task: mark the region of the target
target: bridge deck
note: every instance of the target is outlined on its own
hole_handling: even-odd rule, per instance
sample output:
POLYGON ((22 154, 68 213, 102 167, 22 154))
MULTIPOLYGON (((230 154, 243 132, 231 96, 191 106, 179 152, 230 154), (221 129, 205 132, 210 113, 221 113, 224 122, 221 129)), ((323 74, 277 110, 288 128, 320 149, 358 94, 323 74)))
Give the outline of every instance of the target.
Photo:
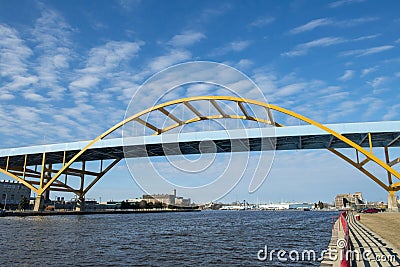
MULTIPOLYGON (((271 139, 275 142, 277 150, 315 149, 338 148, 348 148, 349 146, 340 140, 312 125, 292 126, 275 128, 262 128, 187 133, 175 134, 165 134, 157 136, 151 136, 105 139, 98 142, 81 156, 77 161, 87 161, 111 159, 129 157, 146 157, 183 154, 195 154, 207 152, 256 151, 272 149, 271 139), (204 140, 213 140, 215 146, 209 142, 204 140)), ((364 147, 369 147, 368 133, 371 133, 374 148, 387 146, 400 147, 400 121, 391 121, 389 122, 350 123, 338 124, 327 124, 326 126, 364 147)), ((71 158, 91 141, 76 142, 23 147, 0 150, 0 166, 6 166, 7 157, 10 155, 9 166, 23 166, 27 154, 27 166, 40 165, 42 161, 42 154, 46 151, 46 163, 62 163, 65 150, 67 160, 71 158)))

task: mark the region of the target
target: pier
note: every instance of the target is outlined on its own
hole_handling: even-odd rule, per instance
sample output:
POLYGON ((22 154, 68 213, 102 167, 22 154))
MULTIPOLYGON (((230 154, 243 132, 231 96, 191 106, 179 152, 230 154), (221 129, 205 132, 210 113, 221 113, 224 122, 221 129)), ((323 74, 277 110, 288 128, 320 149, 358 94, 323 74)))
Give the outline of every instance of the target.
MULTIPOLYGON (((334 252, 330 255, 326 254, 320 266, 325 267, 331 266, 336 267, 348 267, 352 266, 361 267, 373 267, 378 266, 382 267, 389 266, 400 266, 400 251, 398 246, 398 242, 396 238, 395 231, 390 231, 387 226, 391 223, 384 218, 396 216, 399 217, 399 213, 366 214, 342 213, 333 225, 332 232, 332 237, 327 250, 334 252), (373 230, 363 224, 364 215, 369 226, 373 226, 373 230), (380 231, 384 236, 379 235, 374 231, 380 231), (394 240, 397 245, 391 243, 388 239, 394 240)), ((389 228, 393 229, 393 223, 389 228)), ((400 222, 396 221, 398 226, 400 222)))

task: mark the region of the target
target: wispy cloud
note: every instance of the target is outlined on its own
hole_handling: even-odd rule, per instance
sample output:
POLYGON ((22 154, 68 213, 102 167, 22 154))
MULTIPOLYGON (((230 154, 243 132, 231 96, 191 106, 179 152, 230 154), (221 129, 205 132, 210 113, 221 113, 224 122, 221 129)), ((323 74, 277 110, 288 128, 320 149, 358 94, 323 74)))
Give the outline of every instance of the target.
POLYGON ((362 70, 361 77, 363 77, 371 73, 376 71, 377 69, 378 71, 378 67, 376 65, 375 67, 367 68, 362 70))
POLYGON ((265 16, 267 17, 261 17, 253 21, 248 25, 251 27, 263 27, 269 24, 270 24, 275 21, 275 18, 270 16, 265 16))
POLYGON ((70 82, 69 87, 75 99, 80 102, 87 101, 90 94, 96 91, 98 86, 101 81, 111 82, 115 83, 115 79, 120 77, 120 73, 131 60, 136 57, 141 47, 145 43, 140 41, 136 42, 118 41, 110 41, 102 45, 91 49, 88 56, 85 68, 76 70, 75 76, 76 78, 70 82))
POLYGON ((149 63, 150 68, 153 73, 161 70, 174 64, 176 64, 190 59, 191 57, 191 53, 185 50, 171 50, 168 54, 153 58, 149 63))
POLYGON ((389 81, 389 78, 384 76, 379 76, 381 77, 377 77, 372 80, 373 81, 368 82, 368 84, 372 86, 372 87, 376 89, 377 88, 381 86, 388 81, 389 81))
POLYGON ((344 74, 340 77, 339 76, 338 80, 343 81, 347 81, 351 79, 354 75, 354 71, 352 70, 346 70, 344 74))
POLYGON ((121 9, 126 12, 130 12, 135 8, 136 8, 140 5, 141 1, 142 0, 118 0, 117 3, 120 9, 121 9))
POLYGON ((375 21, 379 18, 373 17, 364 17, 360 18, 343 20, 338 20, 331 18, 321 18, 312 20, 303 25, 296 27, 289 31, 289 33, 294 34, 299 34, 305 32, 311 31, 317 28, 325 26, 344 27, 350 27, 355 26, 369 22, 375 21))
POLYGON ((329 4, 329 7, 334 8, 340 7, 341 6, 353 4, 358 3, 364 2, 366 0, 338 0, 340 1, 336 1, 329 4))
MULTIPOLYGON (((35 68, 39 78, 36 88, 40 94, 45 95, 49 98, 56 99, 61 99, 65 89, 62 85, 62 79, 69 70, 70 63, 74 56, 73 50, 71 49, 72 45, 71 36, 75 31, 57 11, 41 6, 41 15, 36 22, 32 34, 36 43, 35 52, 39 55, 37 59, 38 63, 35 68)), ((35 97, 30 100, 36 99, 39 100, 41 98, 35 97)))
POLYGON ((373 35, 369 35, 363 36, 353 39, 353 41, 360 41, 372 39, 376 38, 382 35, 380 34, 375 34, 373 35))
POLYGON ((360 57, 374 54, 383 52, 394 48, 394 46, 392 45, 386 45, 382 46, 374 47, 363 49, 359 49, 342 52, 340 55, 345 56, 353 56, 360 57))
POLYGON ((191 31, 187 31, 180 34, 174 36, 168 43, 169 44, 175 47, 182 47, 189 46, 207 37, 203 34, 204 33, 191 31))
POLYGON ((244 50, 252 44, 252 41, 248 40, 244 41, 235 41, 231 42, 224 46, 216 49, 210 54, 215 56, 218 55, 224 55, 231 52, 239 52, 244 50))
POLYGON ((291 34, 297 34, 315 29, 315 28, 327 25, 329 25, 333 24, 333 20, 332 20, 328 18, 323 18, 319 19, 316 19, 309 22, 305 24, 295 28, 290 31, 291 34))
POLYGON ((346 40, 342 38, 338 37, 325 37, 323 38, 317 39, 309 42, 300 44, 296 46, 293 50, 280 54, 283 56, 291 57, 295 56, 299 56, 307 54, 309 49, 317 47, 326 47, 346 42, 346 40))
POLYGON ((0 24, 0 75, 3 77, 13 78, 14 77, 26 74, 28 67, 28 59, 33 53, 32 49, 27 46, 24 40, 20 37, 18 32, 14 29, 6 25, 0 24))

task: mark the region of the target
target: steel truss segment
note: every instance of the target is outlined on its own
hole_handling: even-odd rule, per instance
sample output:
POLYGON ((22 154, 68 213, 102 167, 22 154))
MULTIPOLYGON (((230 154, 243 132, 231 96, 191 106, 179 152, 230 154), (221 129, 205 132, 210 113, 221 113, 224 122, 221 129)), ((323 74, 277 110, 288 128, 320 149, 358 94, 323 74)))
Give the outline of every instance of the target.
MULTIPOLYGON (((389 149, 388 147, 384 147, 384 151, 386 163, 390 166, 392 167, 393 166, 389 164, 390 162, 389 149)), ((391 173, 387 172, 387 175, 389 187, 393 182, 392 181, 392 177, 391 173)))
POLYGON ((390 142, 386 145, 386 147, 390 147, 392 145, 400 139, 400 134, 396 137, 390 142))
POLYGON ((218 104, 214 99, 211 99, 210 102, 214 107, 222 116, 224 118, 226 118, 228 116, 225 112, 218 104))
POLYGON ((162 107, 160 108, 159 109, 160 113, 161 112, 168 117, 175 121, 176 123, 180 124, 184 123, 183 122, 171 113, 166 110, 166 109, 162 107))
POLYGON ((122 160, 120 159, 116 159, 96 177, 83 191, 83 195, 87 195, 86 194, 101 178, 110 170, 117 164, 122 160))
POLYGON ((393 160, 388 163, 388 165, 392 167, 393 166, 399 163, 400 163, 400 157, 398 158, 393 160))
MULTIPOLYGON (((183 122, 184 123, 188 123, 198 121, 204 118, 200 112, 192 106, 189 102, 202 100, 216 103, 214 100, 240 102, 255 105, 266 108, 267 110, 273 110, 293 117, 315 126, 320 129, 330 134, 350 146, 354 148, 365 156, 379 165, 394 176, 400 179, 400 173, 393 169, 387 164, 378 158, 372 153, 340 134, 321 124, 302 115, 275 105, 265 103, 260 101, 236 97, 230 96, 199 96, 193 97, 179 99, 167 102, 151 107, 123 120, 106 131, 93 140, 73 157, 44 185, 40 187, 39 193, 42 194, 61 174, 86 151, 97 142, 110 134, 124 125, 135 120, 143 124, 147 127, 154 130, 158 134, 179 126, 179 123, 176 124, 168 128, 160 129, 140 119, 141 116, 162 108, 179 104, 183 104, 199 117, 192 120, 183 122)), ((358 168, 386 190, 390 188, 384 184, 378 179, 362 168, 358 168)), ((235 115, 241 119, 247 119, 246 116, 235 115)), ((222 114, 217 118, 223 117, 224 112, 219 112, 222 114)), ((277 126, 270 117, 273 125, 277 126)), ((210 116, 205 118, 210 120, 211 116, 210 116)), ((351 165, 355 162, 351 161, 351 165)))
POLYGON ((379 179, 374 175, 361 166, 356 162, 354 162, 354 161, 335 149, 331 148, 329 148, 327 149, 353 166, 358 169, 374 181, 384 189, 387 191, 390 191, 390 187, 388 186, 379 179))
POLYGON ((398 182, 393 184, 389 187, 392 189, 392 191, 396 191, 400 190, 400 182, 398 182))

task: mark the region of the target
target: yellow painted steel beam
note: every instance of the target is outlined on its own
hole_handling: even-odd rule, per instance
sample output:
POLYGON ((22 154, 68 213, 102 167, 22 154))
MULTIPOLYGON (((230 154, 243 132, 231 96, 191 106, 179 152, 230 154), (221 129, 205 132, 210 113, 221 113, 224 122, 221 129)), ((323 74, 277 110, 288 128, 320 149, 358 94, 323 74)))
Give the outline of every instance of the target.
POLYGON ((373 151, 373 147, 371 133, 368 133, 369 144, 370 148, 370 152, 372 153, 373 151))
MULTIPOLYGON (((45 163, 46 155, 47 154, 43 153, 42 158, 42 166, 41 170, 40 185, 40 189, 41 191, 43 189, 44 183, 45 165, 45 163)), ((38 195, 42 195, 42 194, 45 190, 39 192, 41 193, 38 195)))
MULTIPOLYGON (((163 108, 183 103, 187 107, 199 117, 183 123, 189 123, 202 120, 202 116, 200 112, 192 106, 189 102, 194 101, 199 101, 203 100, 207 101, 216 100, 240 102, 263 107, 269 110, 273 110, 298 119, 315 126, 320 129, 330 134, 366 156, 369 159, 375 162, 398 179, 400 179, 400 173, 395 170, 378 158, 372 153, 342 135, 323 125, 302 115, 275 105, 268 104, 260 101, 230 96, 200 96, 196 97, 192 97, 175 100, 164 103, 151 107, 121 121, 94 139, 66 163, 40 190, 40 192, 44 192, 62 173, 86 151, 97 142, 110 134, 124 125, 132 121, 137 121, 143 124, 147 127, 154 130, 158 134, 177 127, 178 126, 171 126, 163 129, 159 129, 145 121, 140 119, 141 116, 160 109, 163 108)), ((371 177, 370 175, 366 174, 368 176, 380 185, 382 186, 381 181, 375 177, 371 177)), ((236 117, 241 117, 246 120, 246 116, 240 116, 236 115, 236 117)), ((359 168, 363 172, 365 173, 365 169, 359 168)), ((387 191, 387 186, 383 184, 386 189, 387 191)), ((222 117, 218 114, 218 118, 222 117)), ((207 116, 210 118, 213 116, 207 116)), ((228 116, 231 118, 234 116, 228 116)), ((272 122, 272 117, 270 117, 270 118, 272 122)))
POLYGON ((24 158, 24 162, 23 171, 22 179, 25 180, 25 176, 26 170, 27 159, 28 155, 26 154, 24 158))
POLYGON ((11 157, 7 156, 6 165, 5 171, 8 171, 9 165, 9 158, 11 157))
POLYGON ((400 189, 400 182, 396 182, 398 183, 394 183, 389 187, 393 189, 392 191, 399 191, 400 189))

